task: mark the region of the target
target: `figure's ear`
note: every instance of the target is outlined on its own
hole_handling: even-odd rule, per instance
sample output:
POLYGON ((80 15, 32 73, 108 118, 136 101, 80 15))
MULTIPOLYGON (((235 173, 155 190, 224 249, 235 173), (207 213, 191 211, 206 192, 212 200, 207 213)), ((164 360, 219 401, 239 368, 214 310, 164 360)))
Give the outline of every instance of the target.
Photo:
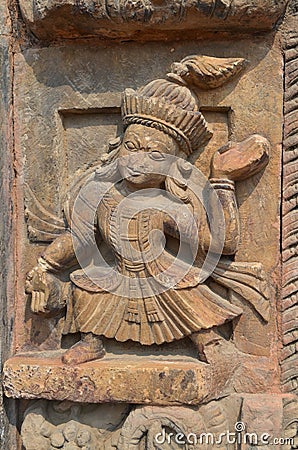
POLYGON ((246 62, 246 60, 242 58, 218 58, 201 55, 192 55, 183 59, 178 63, 173 63, 171 67, 171 73, 167 74, 167 78, 171 79, 171 77, 177 81, 179 79, 186 84, 194 86, 204 90, 217 88, 223 85, 242 70, 246 62))
POLYGON ((103 165, 105 165, 109 164, 115 160, 118 156, 122 142, 123 136, 119 136, 117 137, 109 140, 108 145, 108 151, 101 156, 100 160, 103 165))

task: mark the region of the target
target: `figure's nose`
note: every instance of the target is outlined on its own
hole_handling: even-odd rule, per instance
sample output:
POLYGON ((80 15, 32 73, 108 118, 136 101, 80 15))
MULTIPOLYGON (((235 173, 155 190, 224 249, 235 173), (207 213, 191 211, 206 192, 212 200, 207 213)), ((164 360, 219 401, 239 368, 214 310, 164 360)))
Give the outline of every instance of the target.
POLYGON ((137 153, 135 154, 130 156, 130 163, 134 165, 134 166, 138 166, 139 168, 143 168, 145 163, 145 157, 144 153, 137 153))

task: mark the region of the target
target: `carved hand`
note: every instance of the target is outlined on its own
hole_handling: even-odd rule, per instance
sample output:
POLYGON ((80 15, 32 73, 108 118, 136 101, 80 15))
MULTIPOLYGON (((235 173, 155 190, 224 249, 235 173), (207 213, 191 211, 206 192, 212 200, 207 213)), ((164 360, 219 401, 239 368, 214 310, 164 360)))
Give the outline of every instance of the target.
POLYGON ((26 278, 25 289, 26 293, 31 295, 31 308, 32 312, 37 313, 45 313, 48 299, 49 295, 49 288, 47 284, 47 274, 45 269, 37 265, 29 272, 26 278))
POLYGON ((230 142, 226 145, 220 148, 214 155, 211 162, 211 178, 223 178, 235 181, 243 180, 261 171, 267 164, 269 160, 269 155, 270 145, 268 140, 262 136, 258 135, 253 135, 239 143, 230 142))

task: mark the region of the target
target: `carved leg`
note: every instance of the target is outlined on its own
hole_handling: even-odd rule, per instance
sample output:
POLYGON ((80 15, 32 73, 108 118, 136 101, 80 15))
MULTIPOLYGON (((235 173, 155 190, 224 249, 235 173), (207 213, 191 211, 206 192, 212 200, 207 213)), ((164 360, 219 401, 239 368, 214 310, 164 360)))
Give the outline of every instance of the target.
POLYGON ((91 333, 81 333, 81 340, 75 344, 68 350, 65 353, 62 357, 62 361, 66 364, 71 365, 75 365, 97 359, 100 359, 104 357, 105 353, 101 337, 95 335, 91 333))
POLYGON ((218 366, 223 366, 227 365, 230 366, 234 364, 236 365, 239 360, 239 356, 238 352, 233 343, 226 339, 215 329, 208 330, 204 330, 197 333, 193 333, 190 337, 196 346, 198 350, 200 360, 209 364, 215 364, 218 366))

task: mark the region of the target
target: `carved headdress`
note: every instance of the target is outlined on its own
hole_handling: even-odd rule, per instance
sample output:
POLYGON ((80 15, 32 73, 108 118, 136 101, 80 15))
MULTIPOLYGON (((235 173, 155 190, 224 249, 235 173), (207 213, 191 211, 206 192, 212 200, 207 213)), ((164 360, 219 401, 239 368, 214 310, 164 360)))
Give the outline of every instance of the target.
POLYGON ((171 72, 167 74, 166 79, 156 79, 138 90, 126 89, 123 96, 122 111, 124 126, 135 123, 158 129, 172 136, 179 144, 182 150, 188 155, 208 142, 212 134, 200 110, 200 104, 197 89, 212 89, 220 86, 242 69, 244 62, 243 58, 234 59, 216 58, 204 56, 190 56, 185 58, 179 63, 174 63, 171 67, 171 72))

